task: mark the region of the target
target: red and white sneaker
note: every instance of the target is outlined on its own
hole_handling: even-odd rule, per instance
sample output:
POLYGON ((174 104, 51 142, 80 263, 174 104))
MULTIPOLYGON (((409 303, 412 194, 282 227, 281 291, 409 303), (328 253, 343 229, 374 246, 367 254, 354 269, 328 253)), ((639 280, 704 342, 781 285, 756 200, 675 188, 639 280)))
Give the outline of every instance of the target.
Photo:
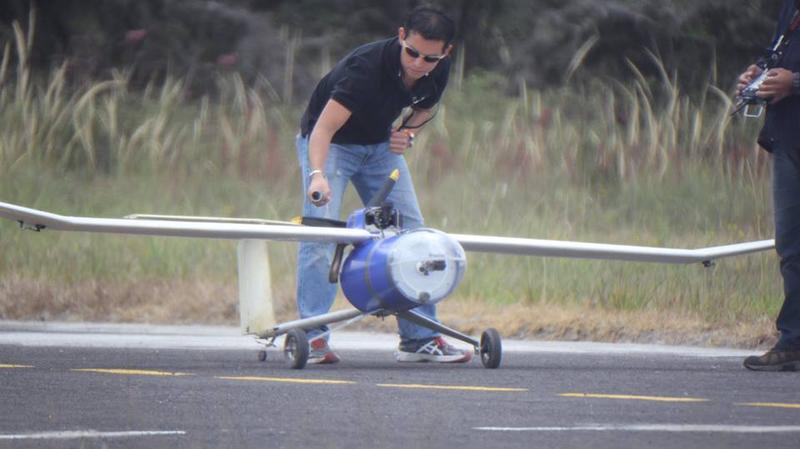
POLYGON ((462 363, 469 362, 472 357, 472 351, 459 349, 447 343, 441 336, 429 339, 401 342, 399 350, 395 352, 395 357, 398 362, 425 362, 448 363, 462 363))
POLYGON ((322 338, 311 341, 309 356, 307 364, 333 364, 339 362, 340 360, 339 356, 330 348, 326 340, 322 338))

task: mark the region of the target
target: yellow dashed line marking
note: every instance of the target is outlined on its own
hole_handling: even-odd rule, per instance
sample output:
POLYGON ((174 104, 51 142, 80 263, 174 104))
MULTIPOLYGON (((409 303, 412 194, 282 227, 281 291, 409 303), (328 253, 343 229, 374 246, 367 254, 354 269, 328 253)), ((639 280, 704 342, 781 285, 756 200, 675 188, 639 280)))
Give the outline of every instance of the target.
POLYGON ((6 364, 0 364, 0 369, 7 369, 26 368, 33 368, 33 366, 27 365, 6 364))
POLYGON ((653 401, 660 402, 708 402, 709 399, 685 397, 671 397, 649 396, 628 395, 614 394, 602 394, 580 393, 564 393, 558 395, 563 397, 586 398, 611 399, 628 400, 653 401))
POLYGON ((800 404, 786 403, 776 403, 756 402, 751 403, 736 403, 735 405, 741 406, 758 407, 781 408, 796 409, 800 409, 800 404))
POLYGON ((349 381, 336 380, 314 379, 288 378, 263 377, 253 376, 241 376, 235 377, 225 376, 216 377, 214 378, 225 380, 252 381, 286 383, 309 384, 328 384, 333 385, 354 384, 357 382, 349 381))
POLYGON ((462 391, 493 392, 526 392, 529 390, 525 388, 514 388, 492 387, 470 386, 435 385, 413 384, 377 384, 378 387, 394 388, 417 389, 449 390, 462 391))
POLYGON ((70 371, 83 372, 87 372, 107 374, 126 375, 155 376, 167 377, 172 376, 174 377, 179 376, 189 376, 194 375, 189 373, 173 372, 167 372, 151 370, 116 369, 98 369, 89 368, 85 369, 73 369, 70 371))

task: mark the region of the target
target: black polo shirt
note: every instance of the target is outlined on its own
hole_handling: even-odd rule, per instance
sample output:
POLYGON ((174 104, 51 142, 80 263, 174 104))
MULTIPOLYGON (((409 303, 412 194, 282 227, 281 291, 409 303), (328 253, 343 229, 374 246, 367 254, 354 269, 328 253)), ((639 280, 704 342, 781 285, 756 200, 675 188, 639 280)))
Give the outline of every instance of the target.
POLYGON ((300 123, 303 137, 310 134, 324 107, 331 98, 340 103, 352 113, 348 120, 333 137, 333 143, 368 145, 388 141, 391 131, 391 126, 405 107, 412 106, 417 109, 430 109, 439 101, 448 81, 450 58, 442 59, 429 74, 416 82, 411 92, 403 85, 400 58, 401 45, 396 37, 367 44, 357 48, 336 64, 332 71, 321 79, 314 91, 300 123))

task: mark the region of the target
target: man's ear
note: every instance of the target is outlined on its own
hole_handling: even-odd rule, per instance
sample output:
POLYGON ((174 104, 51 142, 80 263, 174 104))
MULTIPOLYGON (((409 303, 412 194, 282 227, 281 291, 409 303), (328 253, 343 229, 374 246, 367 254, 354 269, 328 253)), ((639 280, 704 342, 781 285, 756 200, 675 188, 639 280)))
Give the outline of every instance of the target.
POLYGON ((447 56, 450 55, 450 54, 454 48, 453 44, 449 44, 445 50, 443 54, 443 55, 447 56))
POLYGON ((398 39, 400 40, 404 40, 407 38, 407 34, 405 28, 401 26, 401 27, 398 28, 398 39))

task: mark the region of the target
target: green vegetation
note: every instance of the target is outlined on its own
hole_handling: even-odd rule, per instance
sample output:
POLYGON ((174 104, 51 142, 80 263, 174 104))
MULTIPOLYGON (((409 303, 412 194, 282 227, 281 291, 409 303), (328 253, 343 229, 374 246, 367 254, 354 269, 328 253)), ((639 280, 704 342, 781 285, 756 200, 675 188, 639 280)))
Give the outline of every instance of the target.
MULTIPOLYGON (((505 81, 494 74, 472 75, 448 92, 444 105, 408 155, 427 225, 453 232, 675 247, 699 247, 772 237, 768 160, 755 144, 756 122, 729 118, 729 95, 710 85, 698 95, 688 97, 664 71, 658 84, 640 78, 628 84, 599 81, 546 91, 525 90, 517 99, 504 96, 505 81)), ((218 79, 219 94, 197 100, 185 100, 181 81, 173 79, 140 91, 127 88, 125 72, 112 79, 79 87, 65 85, 65 67, 38 81, 25 69, 26 36, 17 28, 18 67, 9 64, 11 49, 7 47, 0 68, 0 200, 65 214, 117 217, 132 213, 154 213, 286 219, 298 214, 301 194, 293 141, 300 110, 280 103, 266 90, 246 86, 236 75, 218 79)), ((12 222, 0 222, 0 319, 77 319, 218 322, 235 320, 235 245, 231 242, 18 231, 12 222), (179 315, 125 314, 131 294, 140 300, 154 290, 165 296, 150 299, 160 304, 181 301, 222 304, 222 308, 190 307, 179 315), (187 295, 172 294, 188 285, 207 285, 187 295), (31 284, 44 293, 29 302, 31 284), (124 295, 115 297, 113 285, 127 286, 124 295), (100 311, 84 304, 104 304, 100 311)), ((759 328, 746 338, 713 341, 725 344, 757 344, 770 337, 770 320, 777 312, 781 292, 776 258, 772 253, 725 260, 712 268, 480 255, 471 255, 467 279, 448 307, 480 303, 490 309, 515 305, 579 310, 586 317, 634 313, 698 319, 701 333, 755 322, 759 328)), ((272 243, 273 282, 282 313, 292 314, 295 244, 272 243)), ((652 320, 641 332, 680 327, 652 320)), ((578 334, 590 338, 629 338, 621 335, 578 334)), ((352 192, 343 210, 358 206, 352 192)))

